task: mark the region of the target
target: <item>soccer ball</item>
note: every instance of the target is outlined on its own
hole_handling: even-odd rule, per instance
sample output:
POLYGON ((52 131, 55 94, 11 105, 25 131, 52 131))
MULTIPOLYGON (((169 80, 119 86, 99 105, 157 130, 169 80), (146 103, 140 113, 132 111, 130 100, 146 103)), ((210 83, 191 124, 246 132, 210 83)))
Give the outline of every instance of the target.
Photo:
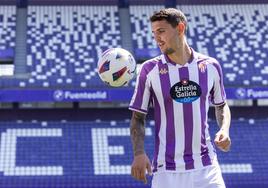
POLYGON ((136 63, 134 58, 130 52, 124 49, 120 48, 111 48, 102 53, 102 54, 98 62, 98 73, 102 81, 113 87, 119 87, 125 85, 132 79, 136 72, 136 63))

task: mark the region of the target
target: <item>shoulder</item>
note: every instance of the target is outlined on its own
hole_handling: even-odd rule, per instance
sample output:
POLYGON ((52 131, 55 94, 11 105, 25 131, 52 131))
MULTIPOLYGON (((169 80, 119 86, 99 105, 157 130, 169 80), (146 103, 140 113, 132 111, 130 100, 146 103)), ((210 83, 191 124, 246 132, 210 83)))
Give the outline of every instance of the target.
POLYGON ((212 69, 215 69, 219 71, 220 69, 221 71, 221 66, 218 60, 212 57, 199 53, 196 52, 197 60, 196 59, 197 64, 207 65, 205 66, 212 69))
POLYGON ((196 52, 197 63, 204 63, 208 65, 211 64, 219 64, 218 60, 212 57, 199 53, 196 52))
POLYGON ((141 64, 141 71, 144 72, 148 73, 156 67, 161 61, 161 56, 157 56, 157 57, 150 59, 141 64))

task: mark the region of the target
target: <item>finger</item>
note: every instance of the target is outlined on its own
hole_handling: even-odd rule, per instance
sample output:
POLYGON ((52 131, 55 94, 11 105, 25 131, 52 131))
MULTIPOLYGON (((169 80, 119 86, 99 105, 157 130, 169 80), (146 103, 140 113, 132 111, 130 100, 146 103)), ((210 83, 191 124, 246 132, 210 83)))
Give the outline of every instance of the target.
POLYGON ((230 145, 229 143, 225 149, 225 151, 229 151, 231 147, 231 142, 230 145))
POLYGON ((217 146, 219 142, 219 135, 216 135, 214 141, 214 142, 217 146))
POLYGON ((228 137, 226 135, 222 135, 222 137, 220 139, 221 142, 225 142, 228 141, 228 137))
POLYGON ((222 147, 226 147, 228 145, 228 141, 225 139, 223 139, 217 142, 217 146, 222 147))
POLYGON ((152 172, 151 165, 148 163, 146 167, 147 171, 149 175, 152 175, 152 172))
POLYGON ((222 145, 222 144, 217 147, 221 150, 226 150, 227 149, 227 145, 222 145))
POLYGON ((140 172, 139 168, 134 168, 133 171, 133 177, 138 180, 140 180, 140 172))
POLYGON ((145 171, 140 174, 141 180, 142 182, 143 180, 144 184, 147 184, 147 179, 145 173, 145 171))
POLYGON ((140 171, 139 176, 140 180, 144 182, 146 185, 147 183, 147 181, 145 173, 145 169, 141 170, 140 171))
POLYGON ((224 151, 229 151, 231 144, 230 140, 228 138, 226 141, 222 142, 218 145, 218 148, 224 151))
POLYGON ((217 141, 217 146, 221 148, 223 148, 227 147, 229 143, 228 142, 226 139, 224 140, 225 139, 221 140, 218 142, 217 141))
POLYGON ((220 148, 222 151, 226 152, 230 150, 230 146, 228 146, 220 148))
POLYGON ((133 167, 131 167, 131 176, 134 177, 134 174, 133 167))
POLYGON ((138 180, 138 176, 137 169, 133 168, 132 169, 132 176, 136 179, 138 180))
POLYGON ((227 138, 223 145, 224 145, 223 148, 228 151, 230 148, 231 144, 231 140, 227 138))
POLYGON ((230 143, 231 142, 229 137, 225 136, 223 136, 221 140, 220 139, 219 144, 224 146, 228 146, 230 143))
POLYGON ((146 184, 147 184, 147 180, 146 175, 143 179, 143 183, 146 184))

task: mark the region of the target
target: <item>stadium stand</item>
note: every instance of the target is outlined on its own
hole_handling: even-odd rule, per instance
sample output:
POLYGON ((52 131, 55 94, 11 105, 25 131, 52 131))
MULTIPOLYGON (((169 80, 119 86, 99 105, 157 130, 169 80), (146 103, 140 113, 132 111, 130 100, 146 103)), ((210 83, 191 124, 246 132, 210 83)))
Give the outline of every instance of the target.
POLYGON ((17 4, 17 0, 1 0, 0 3, 0 5, 16 5, 17 4))
MULTIPOLYGON (((225 81, 226 86, 232 87, 244 85, 245 86, 264 86, 268 85, 268 66, 264 63, 268 61, 267 52, 268 43, 267 42, 268 35, 267 22, 268 15, 267 13, 268 5, 238 5, 182 5, 177 7, 183 10, 188 17, 188 21, 189 25, 187 34, 188 40, 191 46, 198 51, 216 58, 223 64, 223 72, 226 74, 225 81)), ((158 9, 160 7, 150 6, 130 6, 130 12, 132 28, 133 43, 137 51, 148 51, 148 49, 157 48, 156 44, 150 31, 150 25, 148 28, 148 16, 154 9, 158 9)), ((155 55, 156 50, 152 52, 152 56, 155 55)))
POLYGON ((248 86, 268 85, 268 66, 264 62, 268 62, 267 50, 268 44, 267 40, 268 36, 267 21, 268 15, 267 13, 268 5, 212 5, 206 6, 203 5, 199 6, 177 6, 180 8, 189 16, 189 30, 188 34, 190 43, 195 49, 218 59, 222 63, 225 75, 225 82, 227 86, 237 86, 241 85, 248 86))
POLYGON ((101 52, 111 47, 120 47, 121 43, 118 12, 117 6, 28 6, 28 13, 27 52, 28 50, 27 61, 28 70, 31 74, 31 78, 25 83, 21 82, 20 85, 26 87, 53 87, 58 86, 66 88, 76 87, 101 86, 103 87, 103 83, 101 83, 97 74, 97 60, 101 52))
MULTIPOLYGON (((227 88, 238 88, 239 95, 245 96, 248 89, 268 86, 268 27, 268 0, 221 0, 215 1, 201 0, 0 0, 0 53, 7 50, 16 51, 16 39, 16 24, 19 9, 23 9, 27 15, 27 32, 23 33, 27 38, 26 48, 27 52, 27 73, 21 77, 15 73, 14 77, 0 77, 0 188, 150 188, 151 177, 148 186, 133 179, 130 175, 130 167, 133 156, 129 136, 129 128, 131 112, 126 109, 129 101, 125 100, 131 95, 135 80, 131 82, 130 87, 120 88, 112 94, 107 91, 113 90, 102 83, 97 74, 97 61, 101 52, 112 47, 126 47, 122 44, 131 43, 137 60, 141 61, 160 53, 153 39, 149 17, 154 10, 170 6, 181 8, 187 15, 189 23, 187 34, 189 43, 196 50, 215 57, 221 62, 225 78, 224 82, 227 88), (86 91, 91 89, 105 90, 106 99, 94 100, 95 93, 86 91), (128 41, 122 42, 122 22, 130 26, 131 32, 126 32, 128 41), (67 92, 73 99, 61 100, 67 92), (89 95, 94 98, 82 98, 89 95)), ((249 107, 232 107, 232 125, 231 129, 232 149, 229 153, 218 152, 218 156, 227 188, 268 188, 268 146, 267 106, 259 107, 253 93, 251 100, 253 105, 249 107)), ((152 159, 154 145, 153 140, 154 128, 153 113, 148 113, 147 118, 145 149, 152 159)), ((215 120, 209 120, 212 139, 217 129, 215 120)), ((260 98, 268 98, 268 91, 261 91, 255 94, 260 98)), ((214 111, 210 109, 209 117, 214 118, 214 111)))
MULTIPOLYGON (((33 122, 24 122, 20 121, 14 122, 0 122, 1 140, 0 170, 3 175, 0 176, 0 186, 5 185, 10 188, 18 185, 22 188, 41 187, 55 187, 60 188, 79 187, 102 188, 114 187, 118 188, 122 187, 143 187, 149 188, 151 184, 145 185, 132 179, 130 175, 130 166, 132 158, 132 153, 129 135, 129 120, 121 121, 105 121, 98 120, 89 122, 69 122, 65 121, 47 122, 31 121, 33 122)), ((268 186, 268 178, 267 165, 268 149, 266 145, 268 128, 266 123, 267 119, 258 120, 250 119, 234 120, 231 134, 233 146, 231 151, 227 153, 218 152, 221 166, 228 188, 242 187, 245 188, 263 188, 268 186)), ((145 148, 151 158, 154 146, 152 135, 154 131, 154 121, 147 121, 145 148)), ((215 121, 210 121, 211 136, 213 136, 218 128, 215 121)))
MULTIPOLYGON (((212 5, 223 4, 221 5, 228 4, 232 5, 241 4, 266 4, 267 2, 267 0, 257 0, 253 1, 249 0, 219 0, 215 1, 211 0, 205 0, 201 1, 197 0, 175 0, 177 5, 212 5)), ((174 0, 170 0, 172 1, 174 0)))
POLYGON ((64 6, 69 5, 117 5, 119 4, 119 0, 74 0, 76 1, 72 0, 28 0, 28 4, 31 5, 66 5, 64 6))
MULTIPOLYGON (((1 79, 3 87, 39 88, 57 87, 74 88, 78 88, 95 87, 102 88, 106 87, 99 79, 96 73, 96 68, 98 57, 103 50, 113 47, 122 47, 119 10, 118 6, 55 6, 28 6, 27 57, 27 69, 30 76, 28 79, 1 79), (72 12, 72 14, 67 14, 67 12, 72 12)), ((177 7, 183 10, 188 17, 189 26, 187 35, 190 45, 195 49, 216 58, 222 63, 223 71, 226 76, 224 80, 226 87, 235 87, 240 86, 251 87, 268 86, 268 65, 264 62, 268 61, 267 53, 268 43, 267 15, 268 4, 254 4, 248 5, 238 4, 236 5, 178 5, 177 7)), ((129 12, 130 12, 131 34, 134 51, 137 59, 147 59, 160 53, 151 33, 148 18, 153 11, 164 7, 164 5, 133 5, 136 1, 130 1, 129 12)), ((0 35, 5 41, 0 43, 0 48, 14 48, 15 34, 15 7, 10 8, 9 13, 4 15, 9 18, 8 25, 0 35), (8 31, 12 32, 10 36, 6 36, 8 31)), ((135 85, 135 80, 129 85, 131 86, 135 85)), ((2 7, 2 12, 7 10, 2 7)))
POLYGON ((4 5, 2 6, 0 6, 0 39, 0 52, 4 53, 4 51, 8 50, 12 50, 14 53, 15 42, 16 24, 16 6, 4 5))
POLYGON ((166 1, 164 0, 142 0, 144 1, 138 0, 128 0, 128 4, 131 5, 150 5, 148 6, 157 5, 163 5, 161 6, 165 5, 166 1))
POLYGON ((164 6, 163 5, 147 6, 135 5, 137 6, 132 5, 134 6, 130 6, 130 15, 131 21, 130 19, 132 31, 132 37, 135 50, 136 49, 148 49, 157 48, 157 44, 154 41, 153 36, 151 30, 151 25, 149 19, 150 15, 155 11, 164 8, 164 6))

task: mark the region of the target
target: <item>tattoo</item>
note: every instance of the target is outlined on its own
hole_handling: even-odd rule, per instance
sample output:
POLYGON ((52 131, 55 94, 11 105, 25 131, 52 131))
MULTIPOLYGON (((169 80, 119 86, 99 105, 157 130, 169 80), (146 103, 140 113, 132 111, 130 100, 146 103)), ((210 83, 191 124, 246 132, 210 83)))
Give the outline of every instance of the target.
POLYGON ((131 126, 130 128, 132 145, 133 147, 133 151, 135 156, 141 154, 145 153, 144 150, 144 146, 145 128, 145 114, 144 114, 137 112, 133 112, 132 118, 131 121, 131 126))
POLYGON ((220 128, 222 126, 223 118, 223 106, 225 105, 220 105, 222 106, 215 106, 215 112, 217 123, 219 126, 220 128))
POLYGON ((225 129, 229 129, 230 125, 231 118, 230 111, 229 107, 227 103, 222 104, 224 105, 216 106, 215 109, 215 113, 217 122, 220 128, 225 129))

